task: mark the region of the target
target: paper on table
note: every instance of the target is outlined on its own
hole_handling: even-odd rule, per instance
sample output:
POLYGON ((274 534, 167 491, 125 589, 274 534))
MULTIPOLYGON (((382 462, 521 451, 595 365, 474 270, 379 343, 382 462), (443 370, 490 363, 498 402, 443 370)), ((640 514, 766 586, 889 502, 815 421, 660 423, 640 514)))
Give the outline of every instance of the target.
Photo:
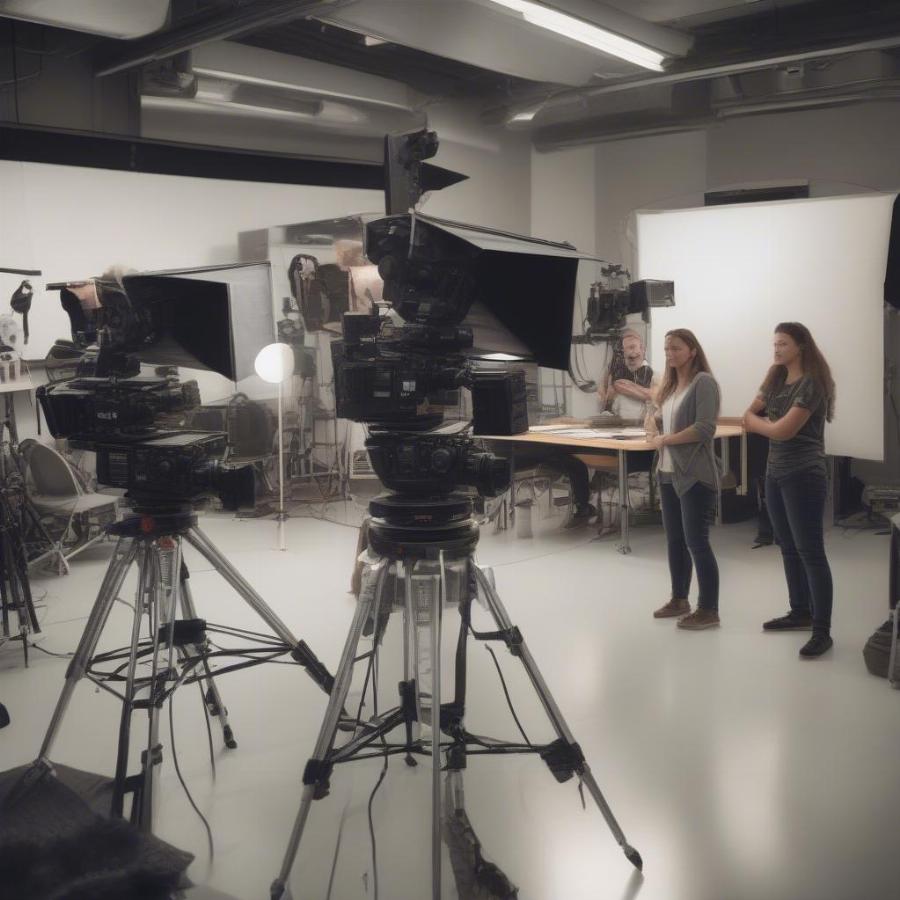
POLYGON ((646 437, 646 431, 638 427, 595 429, 576 428, 564 426, 532 426, 528 432, 549 434, 584 439, 606 438, 641 439, 646 437))

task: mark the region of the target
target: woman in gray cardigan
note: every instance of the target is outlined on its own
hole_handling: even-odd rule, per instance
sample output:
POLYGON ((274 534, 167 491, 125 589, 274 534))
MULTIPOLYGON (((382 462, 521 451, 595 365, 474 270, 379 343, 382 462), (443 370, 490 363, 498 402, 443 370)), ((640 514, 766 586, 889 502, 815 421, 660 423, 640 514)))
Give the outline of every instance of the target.
POLYGON ((713 449, 713 442, 720 405, 720 393, 702 348, 693 333, 685 328, 667 332, 665 339, 666 371, 656 398, 656 415, 647 419, 648 431, 655 433, 652 442, 659 454, 658 476, 663 520, 667 540, 672 589, 671 599, 653 614, 657 618, 680 616, 677 627, 696 630, 719 626, 718 610, 719 576, 717 563, 709 541, 709 529, 714 519, 719 475, 713 449), (697 572, 699 588, 698 608, 692 614, 688 597, 692 573, 692 563, 697 572))

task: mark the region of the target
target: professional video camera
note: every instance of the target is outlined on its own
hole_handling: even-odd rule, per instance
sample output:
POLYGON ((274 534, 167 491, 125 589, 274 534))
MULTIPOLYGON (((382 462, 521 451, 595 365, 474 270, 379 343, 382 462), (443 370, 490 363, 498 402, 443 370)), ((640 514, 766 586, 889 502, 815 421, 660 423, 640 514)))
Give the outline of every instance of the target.
POLYGON ((72 446, 96 451, 98 482, 125 489, 138 506, 178 506, 216 495, 228 510, 254 503, 254 476, 250 467, 229 468, 220 461, 226 450, 225 433, 159 427, 161 417, 174 417, 200 405, 200 396, 196 381, 179 382, 173 366, 213 370, 235 381, 253 373, 252 360, 257 349, 271 341, 274 330, 268 299, 268 266, 258 264, 127 275, 120 282, 109 278, 47 285, 48 289, 60 291, 62 305, 70 317, 72 341, 58 341, 49 356, 63 363, 67 379, 38 388, 37 396, 53 437, 67 438, 72 446), (141 362, 153 362, 163 366, 154 377, 141 374, 141 362))
POLYGON ((600 280, 591 285, 588 300, 584 326, 584 334, 575 337, 574 343, 593 343, 617 337, 625 327, 627 322, 637 316, 648 325, 650 321, 650 308, 654 306, 670 306, 674 304, 674 282, 647 279, 631 282, 629 272, 619 264, 610 264, 601 268, 600 280))
POLYGON ((501 360, 529 360, 564 370, 568 364, 577 269, 580 256, 572 247, 408 213, 371 221, 366 224, 366 252, 382 276, 384 303, 366 311, 343 315, 343 340, 332 343, 337 415, 370 426, 366 444, 374 471, 385 486, 414 504, 405 506, 397 496, 377 499, 371 507, 374 516, 391 520, 447 521, 462 513, 462 505, 430 505, 425 517, 412 507, 426 498, 448 498, 456 486, 472 486, 481 496, 495 496, 509 486, 508 462, 477 448, 471 436, 435 433, 454 394, 462 387, 471 389, 475 434, 509 435, 528 430, 524 375, 521 370, 507 371, 501 360))

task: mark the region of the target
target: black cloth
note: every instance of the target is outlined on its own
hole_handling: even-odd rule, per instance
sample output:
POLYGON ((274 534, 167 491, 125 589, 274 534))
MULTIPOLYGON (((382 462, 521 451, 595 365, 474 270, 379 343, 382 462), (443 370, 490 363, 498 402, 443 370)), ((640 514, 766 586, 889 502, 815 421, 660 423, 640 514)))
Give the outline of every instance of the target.
POLYGON ((106 819, 88 805, 96 802, 108 779, 58 765, 58 777, 45 773, 18 791, 23 776, 37 774, 25 767, 0 773, 0 900, 169 900, 175 890, 188 884, 184 873, 194 856, 140 831, 121 819, 106 819))
POLYGON ((776 422, 782 418, 795 406, 808 410, 811 416, 794 437, 787 440, 770 439, 767 474, 777 478, 808 468, 816 468, 825 473, 824 429, 826 417, 827 401, 821 385, 810 376, 804 375, 792 384, 783 383, 768 393, 760 392, 766 406, 766 414, 770 422, 776 422))
POLYGON ((698 606, 704 610, 717 612, 719 596, 719 570, 709 539, 710 528, 715 516, 716 492, 698 481, 679 498, 674 485, 662 475, 660 481, 660 501, 667 542, 668 558, 672 587, 672 599, 687 599, 691 584, 692 568, 696 568, 699 591, 698 606))

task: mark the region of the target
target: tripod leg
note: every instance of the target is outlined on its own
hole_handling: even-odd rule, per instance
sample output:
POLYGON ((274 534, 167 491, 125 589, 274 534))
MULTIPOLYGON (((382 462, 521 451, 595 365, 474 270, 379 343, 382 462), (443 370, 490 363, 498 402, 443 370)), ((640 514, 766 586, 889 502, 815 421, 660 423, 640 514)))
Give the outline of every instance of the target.
POLYGON ((10 637, 9 624, 9 611, 10 605, 8 597, 8 586, 5 568, 3 564, 2 555, 0 555, 0 626, 2 626, 2 635, 6 637, 10 637))
POLYGON ((352 682, 354 660, 363 631, 369 618, 376 619, 380 600, 386 581, 389 565, 385 560, 376 574, 375 590, 368 590, 364 582, 342 653, 327 707, 314 750, 313 757, 308 760, 303 775, 303 789, 300 805, 280 871, 270 888, 270 900, 280 900, 284 893, 299 847, 312 802, 327 794, 331 765, 328 758, 331 753, 344 704, 352 682))
MULTIPOLYGON (((446 575, 444 567, 444 551, 440 550, 440 581, 432 592, 431 628, 432 678, 432 743, 431 748, 432 770, 432 900, 441 900, 442 828, 441 773, 441 638, 442 608, 446 585, 446 575)), ((407 563, 407 578, 411 578, 412 565, 407 563)))
POLYGON ((186 538, 262 619, 282 641, 292 648, 292 657, 304 667, 312 679, 328 694, 332 691, 334 679, 304 641, 298 641, 282 621, 263 599, 197 527, 193 527, 186 533, 186 538))
MULTIPOLYGON (((204 692, 204 701, 211 715, 218 719, 222 729, 224 742, 227 748, 235 749, 237 744, 228 720, 227 710, 221 697, 208 662, 207 643, 202 644, 191 644, 187 645, 192 655, 201 659, 201 666, 204 674, 199 683, 204 692)), ((198 619, 190 587, 188 583, 189 573, 183 559, 181 565, 179 598, 183 615, 187 619, 198 619)))
POLYGON ((575 772, 585 784, 626 857, 639 870, 643 869, 641 855, 627 841, 570 731, 564 718, 537 667, 518 629, 514 627, 491 581, 482 569, 472 562, 476 578, 490 611, 500 630, 506 635, 505 639, 511 652, 520 659, 552 725, 568 754, 567 762, 571 770, 575 772))
POLYGON ((133 539, 122 537, 118 541, 86 626, 73 657, 69 663, 62 692, 59 698, 39 752, 38 762, 46 768, 50 767, 49 756, 73 692, 79 680, 84 676, 110 612, 136 554, 137 546, 133 539))
MULTIPOLYGON (((408 691, 407 702, 413 707, 408 711, 405 725, 407 746, 411 747, 419 737, 421 718, 421 707, 419 691, 418 661, 419 657, 416 618, 411 579, 408 576, 405 580, 405 591, 403 613, 404 690, 408 691)), ((405 759, 409 767, 415 767, 418 763, 409 751, 405 759)))
MULTIPOLYGON (((117 760, 111 808, 113 815, 122 818, 124 814, 124 798, 129 789, 128 779, 131 721, 136 703, 138 658, 140 650, 140 635, 144 612, 150 617, 152 634, 152 609, 155 572, 148 542, 141 542, 137 552, 138 581, 135 597, 129 656, 126 673, 126 682, 123 694, 117 750, 117 760)), ((138 796, 136 791, 132 805, 132 819, 134 819, 139 805, 138 796)))
POLYGON ((174 633, 181 559, 181 540, 174 537, 162 537, 147 547, 151 576, 151 590, 147 597, 151 605, 149 618, 152 630, 152 666, 148 689, 148 717, 147 746, 141 758, 142 768, 139 790, 136 795, 138 803, 137 811, 132 813, 132 821, 146 832, 151 832, 155 810, 155 782, 157 767, 162 762, 162 749, 159 740, 159 719, 162 708, 170 694, 168 685, 177 683, 177 675, 174 665, 174 633))
POLYGON ((177 592, 177 574, 180 569, 180 541, 171 537, 163 537, 153 541, 144 541, 138 554, 139 576, 126 685, 119 736, 119 746, 113 798, 113 814, 123 816, 124 793, 134 792, 129 820, 143 831, 151 832, 153 823, 156 768, 162 761, 162 750, 159 740, 159 713, 168 697, 167 683, 177 681, 174 666, 174 621, 177 592), (146 709, 148 716, 147 741, 140 758, 142 771, 134 777, 127 777, 129 759, 131 716, 136 709, 146 709), (148 621, 151 670, 149 676, 137 678, 137 663, 141 655, 140 634, 144 613, 148 621))
POLYGON ((29 586, 27 578, 24 583, 20 580, 13 549, 10 541, 4 541, 3 553, 4 557, 4 568, 7 574, 12 602, 17 614, 19 625, 19 635, 22 645, 25 668, 29 664, 28 643, 28 637, 31 629, 37 626, 37 621, 31 601, 29 586))

